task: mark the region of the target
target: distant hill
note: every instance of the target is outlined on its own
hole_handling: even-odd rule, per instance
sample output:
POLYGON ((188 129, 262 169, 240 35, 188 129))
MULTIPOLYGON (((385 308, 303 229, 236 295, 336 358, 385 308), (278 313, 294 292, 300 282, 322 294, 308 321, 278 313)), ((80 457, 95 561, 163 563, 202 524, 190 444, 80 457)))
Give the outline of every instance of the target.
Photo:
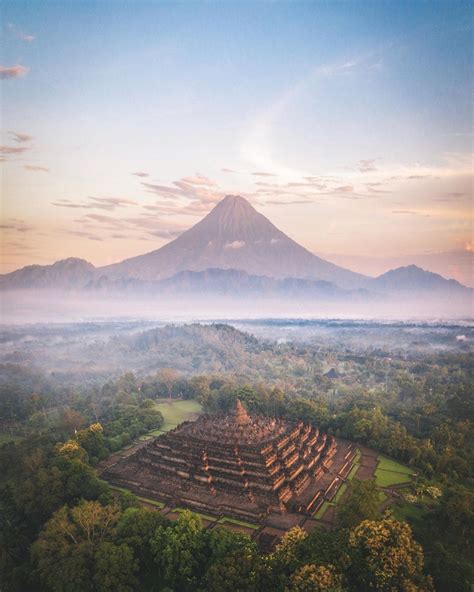
POLYGON ((370 286, 374 289, 387 292, 429 292, 433 294, 450 292, 458 294, 472 292, 472 290, 464 286, 454 279, 445 279, 440 275, 432 272, 426 271, 414 265, 410 265, 391 270, 381 275, 370 282, 370 286))
POLYGON ((421 293, 446 300, 446 296, 470 297, 472 291, 454 280, 448 280, 439 275, 412 265, 392 270, 376 278, 370 278, 335 265, 314 255, 284 234, 242 197, 230 195, 217 204, 207 216, 176 239, 159 249, 112 265, 96 268, 84 259, 70 258, 45 266, 34 265, 0 276, 0 289, 7 290, 45 289, 58 290, 82 290, 103 295, 129 294, 154 297, 212 295, 243 298, 270 297, 285 300, 291 298, 350 302, 356 300, 378 301, 402 293, 416 297, 421 293))
POLYGON ((73 257, 58 261, 51 265, 42 266, 38 265, 27 266, 13 272, 6 274, 0 276, 0 288, 9 289, 36 289, 40 288, 55 289, 75 289, 82 288, 95 277, 95 267, 90 263, 82 259, 73 257))
POLYGON ((110 294, 124 292, 132 294, 153 295, 159 297, 178 295, 183 296, 213 296, 262 298, 266 297, 279 298, 293 297, 297 298, 334 299, 343 299, 361 297, 372 298, 376 296, 367 290, 345 290, 330 282, 295 278, 289 278, 281 279, 257 275, 251 275, 242 270, 226 269, 208 269, 199 272, 191 271, 184 271, 164 280, 156 281, 146 281, 130 279, 111 280, 104 276, 90 282, 85 288, 89 291, 110 294))

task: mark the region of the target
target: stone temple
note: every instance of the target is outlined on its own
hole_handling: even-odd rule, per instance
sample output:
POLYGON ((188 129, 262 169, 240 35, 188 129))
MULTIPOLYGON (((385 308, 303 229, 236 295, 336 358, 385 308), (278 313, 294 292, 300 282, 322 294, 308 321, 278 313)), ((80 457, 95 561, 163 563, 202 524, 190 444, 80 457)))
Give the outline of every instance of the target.
POLYGON ((238 400, 233 411, 224 415, 205 415, 193 422, 184 422, 173 430, 148 442, 128 458, 121 459, 104 471, 103 477, 114 484, 128 489, 142 496, 159 500, 171 507, 182 506, 202 512, 271 524, 270 517, 284 528, 300 522, 302 517, 313 515, 324 501, 332 499, 350 471, 355 452, 350 443, 339 441, 302 422, 292 423, 281 419, 263 416, 250 416, 238 400))

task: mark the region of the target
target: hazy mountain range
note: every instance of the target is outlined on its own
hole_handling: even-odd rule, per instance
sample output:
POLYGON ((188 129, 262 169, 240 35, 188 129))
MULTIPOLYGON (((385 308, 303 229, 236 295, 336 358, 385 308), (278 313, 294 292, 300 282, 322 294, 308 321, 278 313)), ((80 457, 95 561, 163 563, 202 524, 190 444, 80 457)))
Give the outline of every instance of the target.
POLYGON ((240 296, 267 296, 318 299, 377 299, 402 292, 447 296, 468 296, 472 291, 454 280, 450 280, 412 265, 392 270, 375 278, 356 273, 329 262, 313 254, 283 233, 242 197, 229 195, 199 222, 174 240, 157 250, 108 266, 96 268, 89 262, 76 258, 69 258, 47 266, 34 265, 0 276, 0 288, 4 290, 61 289, 103 293, 128 292, 157 295, 210 294, 240 296))

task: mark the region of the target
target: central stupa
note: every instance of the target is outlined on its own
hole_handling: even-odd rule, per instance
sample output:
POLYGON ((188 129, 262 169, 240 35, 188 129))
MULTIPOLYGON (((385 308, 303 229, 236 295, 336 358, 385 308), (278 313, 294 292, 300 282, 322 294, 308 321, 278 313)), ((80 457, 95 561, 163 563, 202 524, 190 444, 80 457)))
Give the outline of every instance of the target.
POLYGON ((330 468, 337 450, 337 440, 302 422, 293 423, 277 418, 249 414, 238 399, 234 408, 229 414, 205 415, 193 422, 184 422, 173 430, 151 441, 132 455, 108 468, 103 475, 107 480, 140 494, 160 500, 171 506, 186 506, 196 510, 238 517, 243 519, 260 520, 271 513, 282 514, 289 512, 312 514, 323 500, 324 494, 333 478, 330 468))

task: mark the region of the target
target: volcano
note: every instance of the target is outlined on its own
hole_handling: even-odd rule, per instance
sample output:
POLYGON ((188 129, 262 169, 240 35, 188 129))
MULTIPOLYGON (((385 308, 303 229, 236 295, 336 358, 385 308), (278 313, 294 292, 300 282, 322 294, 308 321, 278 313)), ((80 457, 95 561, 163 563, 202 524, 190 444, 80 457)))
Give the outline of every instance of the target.
POLYGON ((243 197, 235 195, 229 195, 219 202, 209 214, 199 222, 174 240, 157 250, 125 260, 119 263, 100 268, 100 272, 112 279, 123 278, 131 278, 143 280, 157 280, 170 277, 182 271, 203 271, 210 268, 242 270, 249 274, 267 276, 277 278, 299 278, 325 280, 342 287, 353 288, 364 286, 368 278, 338 266, 316 256, 286 235, 260 213, 243 197))

